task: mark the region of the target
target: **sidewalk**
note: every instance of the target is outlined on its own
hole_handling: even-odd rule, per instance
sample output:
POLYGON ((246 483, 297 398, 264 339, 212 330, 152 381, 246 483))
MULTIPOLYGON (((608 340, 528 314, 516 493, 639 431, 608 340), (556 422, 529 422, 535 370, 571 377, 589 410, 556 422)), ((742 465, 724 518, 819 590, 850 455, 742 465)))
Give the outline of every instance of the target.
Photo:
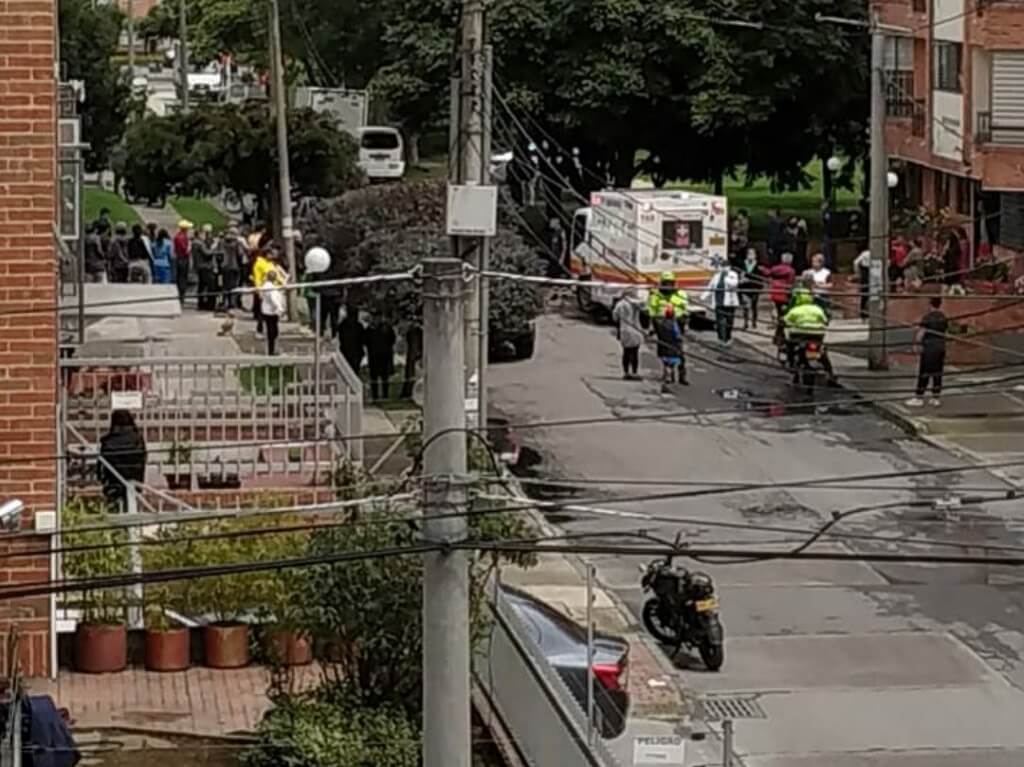
MULTIPOLYGON (((684 733, 688 729, 691 706, 685 698, 677 676, 671 673, 671 664, 655 643, 633 619, 611 591, 604 589, 598 580, 594 585, 594 605, 591 612, 596 628, 623 636, 630 644, 628 687, 630 696, 629 719, 624 733, 607 744, 623 767, 632 767, 634 738, 641 736, 661 736, 684 733)), ((513 568, 502 570, 502 581, 522 589, 564 613, 582 625, 586 625, 586 578, 580 567, 562 555, 540 555, 538 565, 528 570, 513 568)))
MULTIPOLYGON (((864 345, 867 339, 867 326, 857 320, 836 320, 827 339, 830 359, 842 388, 866 399, 878 413, 912 435, 973 462, 994 462, 1024 459, 1024 378, 1020 382, 1003 380, 1014 375, 1013 371, 1001 370, 973 373, 969 369, 946 366, 945 393, 938 407, 910 408, 905 402, 914 395, 917 371, 917 355, 898 354, 891 356, 889 371, 872 372, 868 369, 864 345)), ((766 359, 777 360, 776 349, 767 329, 755 332, 736 330, 733 338, 766 359)), ((1024 466, 993 472, 1014 485, 1024 484, 1024 466)))

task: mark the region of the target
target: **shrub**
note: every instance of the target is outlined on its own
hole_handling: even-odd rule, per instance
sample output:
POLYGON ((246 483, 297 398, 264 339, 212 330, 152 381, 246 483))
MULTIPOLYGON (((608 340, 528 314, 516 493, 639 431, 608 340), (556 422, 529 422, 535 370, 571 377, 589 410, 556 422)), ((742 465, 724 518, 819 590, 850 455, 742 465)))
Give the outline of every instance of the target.
POLYGON ((348 698, 340 700, 302 702, 290 701, 272 710, 258 726, 257 742, 242 754, 243 767, 418 767, 420 756, 419 734, 416 727, 402 711, 389 707, 364 708, 355 699, 348 698))

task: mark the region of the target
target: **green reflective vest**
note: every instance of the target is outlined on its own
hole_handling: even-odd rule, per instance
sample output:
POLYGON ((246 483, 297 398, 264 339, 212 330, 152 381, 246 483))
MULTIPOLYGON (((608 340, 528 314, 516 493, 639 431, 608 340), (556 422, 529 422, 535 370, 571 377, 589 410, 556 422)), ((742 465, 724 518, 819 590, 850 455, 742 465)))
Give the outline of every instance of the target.
POLYGON ((650 293, 648 304, 648 313, 652 320, 663 316, 666 307, 670 305, 673 307, 676 319, 682 319, 688 314, 688 300, 685 291, 681 290, 677 290, 667 299, 657 288, 650 293))
POLYGON ((786 327, 796 329, 819 330, 825 329, 828 324, 828 317, 824 310, 817 304, 811 303, 794 306, 785 314, 783 321, 786 327))

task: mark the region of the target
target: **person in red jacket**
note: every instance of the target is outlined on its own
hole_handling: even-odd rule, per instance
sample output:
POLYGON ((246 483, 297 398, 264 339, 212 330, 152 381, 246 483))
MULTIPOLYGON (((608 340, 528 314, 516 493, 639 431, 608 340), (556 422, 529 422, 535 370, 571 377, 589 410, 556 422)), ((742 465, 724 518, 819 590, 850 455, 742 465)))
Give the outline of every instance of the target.
POLYGON ((796 277, 796 273, 792 265, 793 257, 792 253, 783 253, 779 263, 771 267, 768 274, 769 278, 769 297, 776 308, 777 318, 781 320, 785 313, 796 277))
POLYGON ((179 229, 173 240, 173 252, 174 258, 173 262, 180 303, 184 304, 185 294, 187 289, 192 246, 191 230, 193 226, 190 221, 183 219, 178 224, 179 229))

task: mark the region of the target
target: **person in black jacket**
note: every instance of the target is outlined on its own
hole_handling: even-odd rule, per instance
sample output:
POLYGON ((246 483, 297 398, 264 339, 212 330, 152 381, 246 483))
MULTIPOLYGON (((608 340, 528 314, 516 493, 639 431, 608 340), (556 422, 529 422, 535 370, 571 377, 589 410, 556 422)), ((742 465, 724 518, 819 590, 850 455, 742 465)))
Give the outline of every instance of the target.
POLYGON ((374 317, 373 321, 366 332, 366 345, 370 377, 371 395, 373 401, 390 398, 389 382, 394 370, 394 355, 396 340, 396 334, 393 327, 382 314, 378 313, 374 317))
POLYGON ((346 305, 345 318, 339 323, 337 330, 340 352, 357 376, 361 374, 361 368, 364 356, 366 343, 366 330, 359 319, 359 311, 356 305, 350 303, 346 305))
POLYGON ((125 486, 113 472, 117 472, 124 481, 144 482, 145 477, 147 450, 143 433, 137 426, 131 413, 126 410, 116 410, 112 412, 110 430, 100 439, 100 478, 106 498, 113 502, 120 502, 126 495, 125 486))

